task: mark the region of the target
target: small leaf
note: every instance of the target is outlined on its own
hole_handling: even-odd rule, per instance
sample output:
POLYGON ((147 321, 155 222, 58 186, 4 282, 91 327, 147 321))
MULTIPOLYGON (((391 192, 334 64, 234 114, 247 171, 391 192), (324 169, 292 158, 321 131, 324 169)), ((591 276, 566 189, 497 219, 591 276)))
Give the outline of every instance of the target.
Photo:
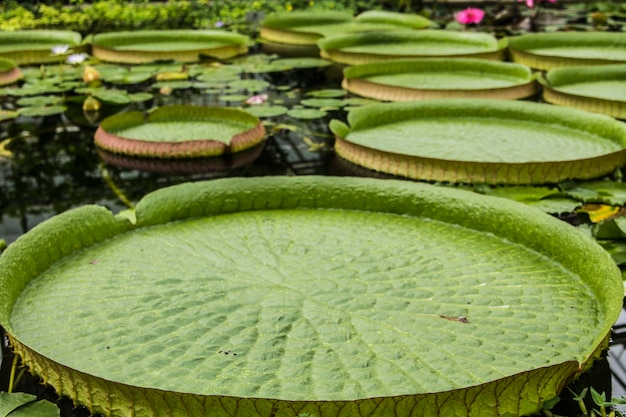
POLYGON ((35 401, 37 397, 35 395, 24 393, 18 392, 16 393, 0 392, 0 417, 6 417, 13 411, 19 407, 30 402, 35 401))

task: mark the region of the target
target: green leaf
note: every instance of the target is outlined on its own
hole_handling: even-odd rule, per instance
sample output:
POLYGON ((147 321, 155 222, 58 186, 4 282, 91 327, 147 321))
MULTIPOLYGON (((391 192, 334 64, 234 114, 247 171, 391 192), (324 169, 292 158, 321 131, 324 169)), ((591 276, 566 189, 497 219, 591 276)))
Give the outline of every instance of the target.
POLYGON ((34 395, 20 392, 15 393, 1 392, 0 390, 0 417, 6 417, 19 407, 25 404, 35 401, 38 398, 34 395))
POLYGON ((405 181, 305 176, 274 178, 238 178, 188 183, 152 192, 137 204, 135 225, 101 207, 88 206, 67 212, 41 224, 10 245, 0 258, 0 322, 10 335, 12 347, 45 382, 95 412, 152 417, 154 409, 166 409, 174 417, 196 414, 231 415, 292 417, 303 412, 318 416, 410 416, 418 409, 422 415, 527 415, 539 412, 546 398, 554 398, 563 386, 593 361, 621 310, 624 284, 611 256, 573 227, 515 202, 465 191, 405 181), (72 303, 65 302, 67 293, 75 294, 72 303))
POLYGON ((501 184, 530 184, 555 183, 574 178, 585 179, 598 177, 612 172, 626 161, 626 126, 611 118, 573 109, 523 101, 480 99, 439 99, 370 105, 351 110, 348 115, 350 132, 336 141, 335 150, 339 156, 362 166, 391 174, 432 181, 501 184))
POLYGON ((53 403, 45 400, 41 400, 26 404, 18 408, 7 417, 59 417, 60 411, 58 407, 53 403))
POLYGON ((18 110, 20 116, 34 117, 38 117, 55 115, 64 113, 68 109, 64 106, 56 105, 58 106, 47 106, 25 107, 18 110))

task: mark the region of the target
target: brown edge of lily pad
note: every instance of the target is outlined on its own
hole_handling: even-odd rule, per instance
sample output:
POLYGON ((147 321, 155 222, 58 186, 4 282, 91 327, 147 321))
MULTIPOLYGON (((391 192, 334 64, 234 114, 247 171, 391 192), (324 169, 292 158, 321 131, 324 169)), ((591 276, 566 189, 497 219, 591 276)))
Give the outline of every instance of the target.
POLYGON ((337 49, 320 51, 320 56, 325 59, 338 63, 350 65, 356 65, 397 59, 422 58, 474 58, 487 59, 499 61, 503 60, 506 54, 506 48, 501 48, 496 50, 474 53, 463 53, 446 56, 447 55, 417 55, 413 54, 403 55, 391 55, 368 53, 360 53, 347 52, 337 49))
POLYGON ((358 145, 336 136, 335 148, 336 154, 352 163, 377 171, 402 177, 420 180, 454 183, 475 183, 516 185, 557 183, 567 179, 589 179, 596 178, 609 173, 626 162, 626 151, 624 150, 588 159, 552 162, 502 163, 446 160, 433 158, 428 158, 382 151, 358 145))
POLYGON ((12 84, 23 78, 23 74, 21 70, 17 67, 5 72, 0 72, 0 85, 7 85, 12 84))
POLYGON ((92 52, 94 56, 104 61, 112 62, 138 64, 154 62, 160 60, 174 60, 178 62, 196 62, 200 60, 201 56, 206 56, 221 60, 230 58, 247 53, 248 49, 247 45, 230 45, 202 50, 204 49, 185 51, 145 51, 129 50, 121 51, 96 45, 92 45, 92 52))
POLYGON ((238 152, 251 148, 262 142, 265 136, 265 127, 259 122, 255 127, 237 134, 232 137, 230 145, 214 139, 198 140, 192 140, 181 142, 163 142, 136 140, 121 137, 106 131, 100 126, 95 133, 95 142, 97 146, 109 152, 131 156, 158 158, 192 158, 216 156, 238 152))
POLYGON ((509 99, 518 99, 532 96, 540 91, 540 86, 538 82, 534 80, 527 83, 504 88, 474 89, 463 90, 457 89, 423 89, 388 85, 374 82, 364 79, 355 78, 349 79, 344 78, 342 82, 342 88, 354 94, 369 98, 386 101, 406 101, 436 98, 486 98, 509 99))
POLYGON ((626 119, 626 101, 612 100, 566 93, 556 90, 544 84, 543 89, 543 99, 547 102, 557 105, 571 107, 602 114, 621 119, 626 119))
POLYGON ((247 165, 255 161, 261 154, 264 147, 263 142, 251 148, 235 153, 203 158, 183 159, 164 159, 136 157, 108 152, 102 149, 98 149, 98 153, 105 163, 126 169, 136 170, 145 172, 191 174, 225 171, 239 168, 247 165))

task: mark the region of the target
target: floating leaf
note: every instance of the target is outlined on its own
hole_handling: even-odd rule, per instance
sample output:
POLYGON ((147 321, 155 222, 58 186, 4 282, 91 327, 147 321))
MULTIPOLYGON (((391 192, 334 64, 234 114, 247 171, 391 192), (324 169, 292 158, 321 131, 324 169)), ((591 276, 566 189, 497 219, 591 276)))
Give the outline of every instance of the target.
POLYGON ((14 111, 4 110, 0 109, 0 122, 7 120, 15 119, 20 114, 16 111, 14 111))
POLYGON ((264 90, 269 87, 270 87, 270 83, 264 80, 248 79, 244 80, 238 80, 227 83, 229 88, 235 91, 242 91, 259 92, 264 90))
POLYGON ((332 98, 341 97, 345 96, 347 92, 345 90, 341 89, 324 89, 322 90, 318 90, 307 92, 307 96, 319 98, 332 98))
POLYGON ((339 108, 346 104, 344 100, 342 100, 331 98, 312 98, 310 99, 304 99, 299 102, 303 105, 310 107, 324 107, 339 108))
POLYGON ((20 106, 35 106, 39 107, 54 104, 63 103, 63 97, 57 96, 37 96, 35 97, 28 97, 19 99, 16 103, 20 106))
POLYGON ((266 118, 279 116, 287 113, 288 109, 284 106, 272 105, 259 105, 257 106, 251 106, 244 109, 247 112, 261 118, 266 118))
POLYGON ((329 66, 333 64, 332 62, 321 58, 304 57, 302 58, 285 58, 276 60, 271 63, 279 66, 286 66, 290 68, 320 68, 329 66))
POLYGON ((26 404, 37 400, 36 396, 31 394, 18 392, 12 393, 4 392, 0 391, 0 417, 5 417, 9 415, 13 411, 22 406, 26 404))
POLYGON ((626 205, 626 184, 621 182, 609 181, 591 181, 589 182, 584 182, 573 188, 566 189, 567 194, 584 202, 593 203, 605 203, 613 205, 626 205))
POLYGON ((18 110, 20 116, 33 117, 48 116, 60 114, 64 113, 66 110, 66 106, 43 106, 39 107, 25 107, 18 110))
POLYGON ((291 117, 298 119, 317 119, 325 117, 327 113, 321 110, 317 109, 290 109, 287 114, 291 117))
POLYGON ((149 93, 142 92, 138 93, 130 94, 128 96, 131 101, 134 102, 141 102, 149 100, 153 98, 154 96, 149 93))

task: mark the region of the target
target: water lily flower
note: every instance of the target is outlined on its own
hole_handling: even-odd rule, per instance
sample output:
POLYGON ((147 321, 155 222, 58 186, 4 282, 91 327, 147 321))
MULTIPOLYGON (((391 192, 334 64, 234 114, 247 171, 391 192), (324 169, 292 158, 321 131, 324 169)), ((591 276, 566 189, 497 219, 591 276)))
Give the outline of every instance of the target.
POLYGON ((224 26, 224 22, 222 21, 217 21, 214 26, 217 28, 222 28, 224 26))
POLYGON ((248 104, 255 105, 262 104, 268 100, 268 95, 266 94, 259 94, 261 95, 256 95, 252 96, 246 100, 247 105, 248 104))
POLYGON ((83 62, 89 56, 85 53, 76 53, 71 55, 69 55, 66 59, 66 63, 74 65, 79 64, 83 62))
POLYGON ((58 45, 51 48, 52 55, 64 55, 67 53, 69 49, 69 45, 58 45))
POLYGON ((89 83, 100 79, 100 73, 93 67, 88 65, 84 67, 83 74, 83 79, 85 83, 89 83))
MULTIPOLYGON (((535 4, 535 0, 518 0, 518 2, 526 1, 525 2, 528 8, 533 8, 535 4)), ((538 3, 544 1, 546 1, 552 3, 556 3, 556 0, 537 0, 538 3)))
POLYGON ((485 13, 482 9, 476 8, 471 8, 471 7, 456 13, 455 17, 457 21, 461 24, 465 25, 472 24, 477 24, 481 22, 483 18, 485 13))

